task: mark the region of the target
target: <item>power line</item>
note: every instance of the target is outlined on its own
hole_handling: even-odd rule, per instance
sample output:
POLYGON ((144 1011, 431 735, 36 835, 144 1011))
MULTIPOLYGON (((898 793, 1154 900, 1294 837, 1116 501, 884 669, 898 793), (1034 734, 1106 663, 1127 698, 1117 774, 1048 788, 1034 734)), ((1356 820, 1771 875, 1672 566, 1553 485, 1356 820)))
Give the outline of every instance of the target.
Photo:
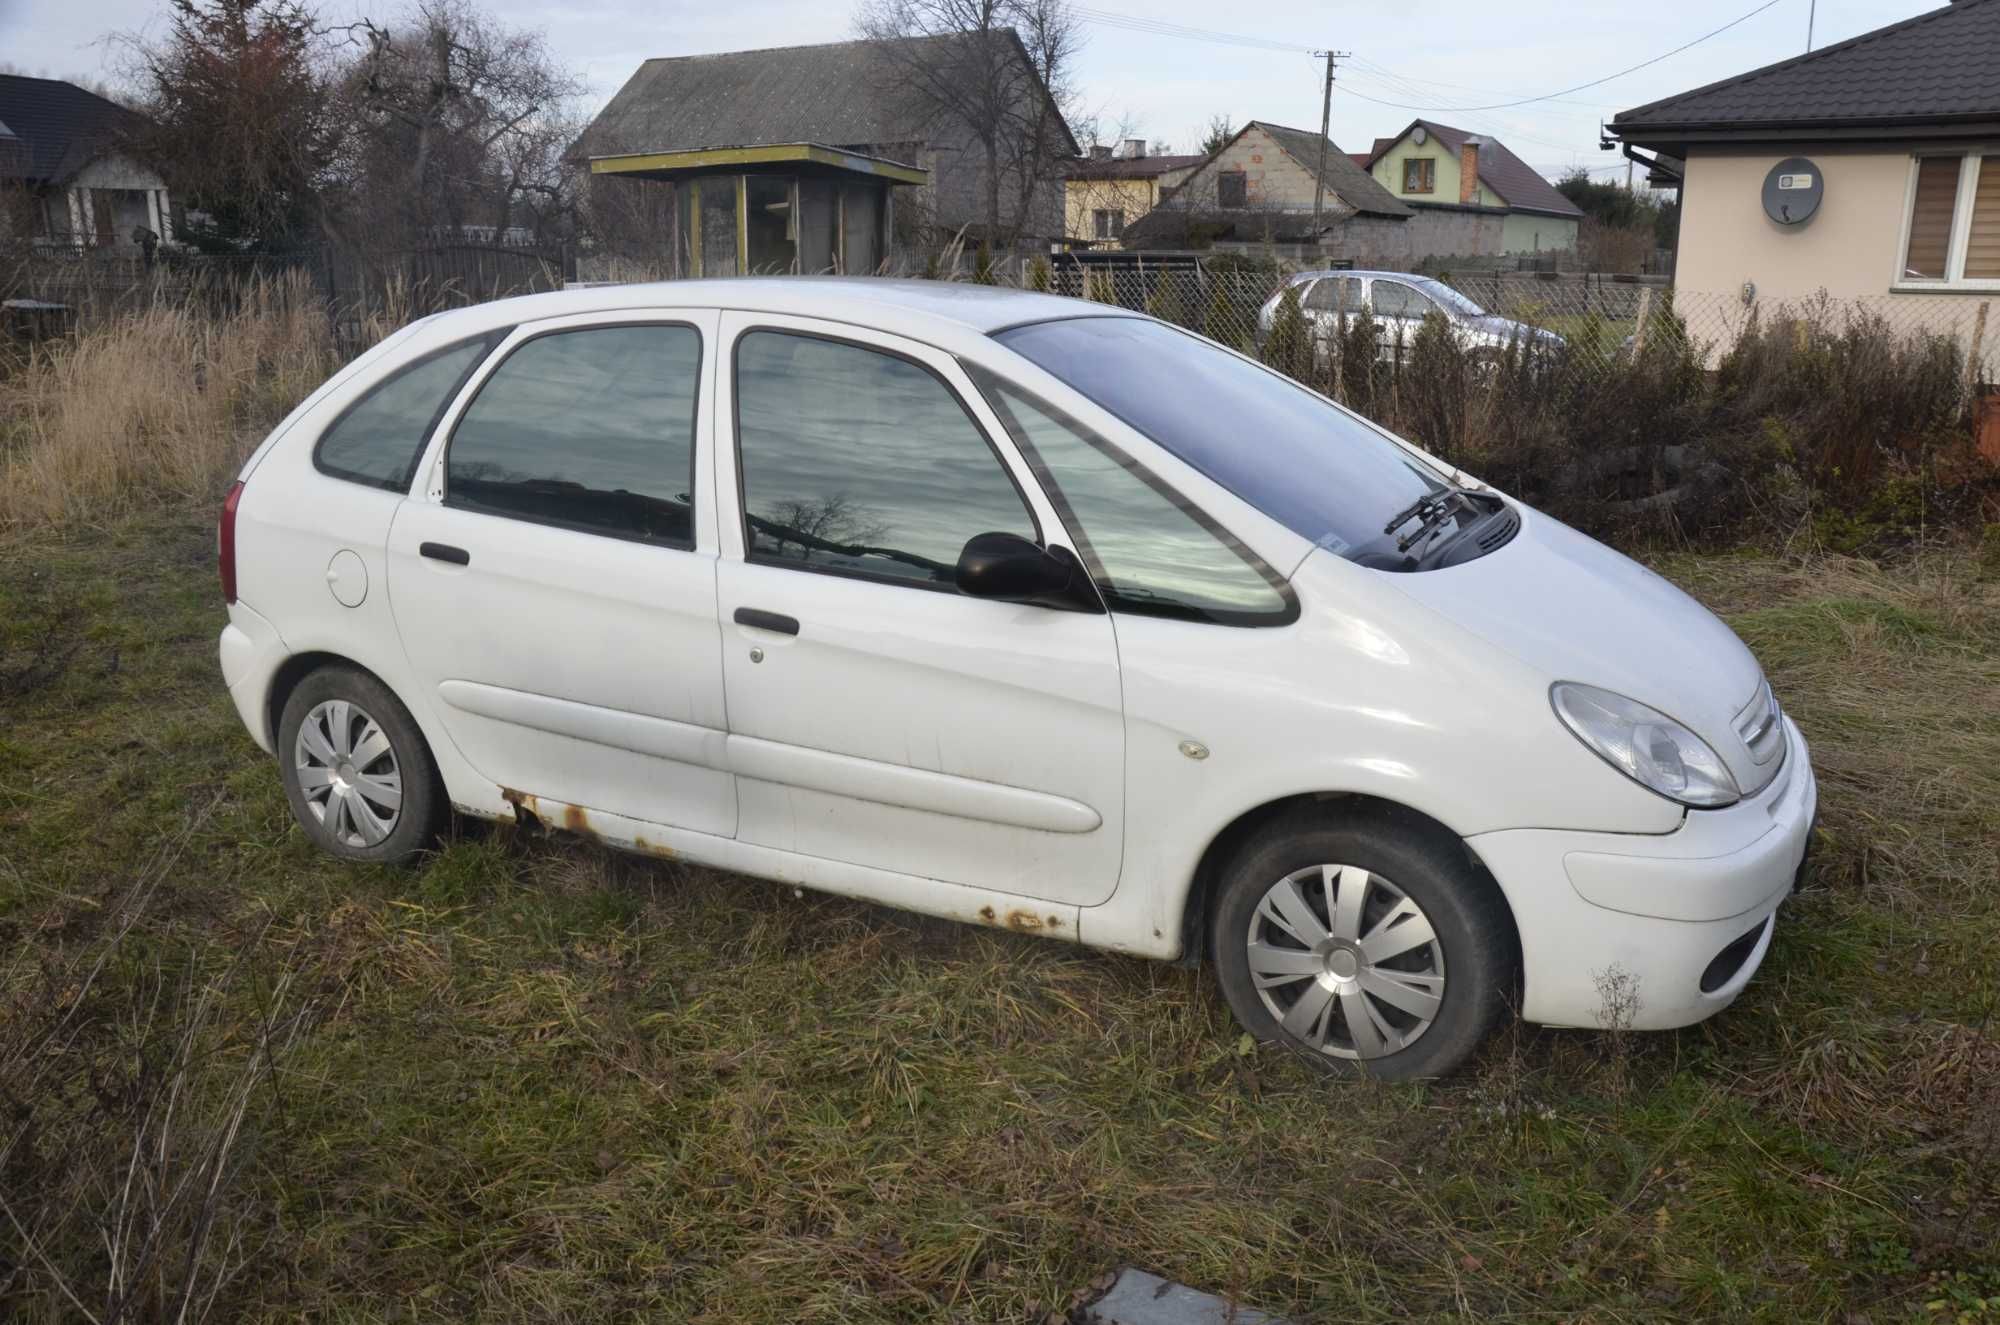
MULTIPOLYGON (((1751 11, 1680 46, 1622 70, 1557 92, 1482 106, 1443 106, 1395 102, 1357 92, 1351 94, 1378 104, 1411 111, 1444 110, 1461 113, 1497 110, 1555 100, 1621 78, 1697 46, 1777 5, 1782 0, 1766 0, 1751 11)), ((1259 38, 1132 16, 1080 5, 1074 12, 1086 21, 1128 30, 1218 44, 1291 53, 1312 54, 1306 48, 1259 38)))
MULTIPOLYGON (((1766 0, 1766 2, 1733 20, 1669 51, 1609 75, 1548 94, 1482 106, 1443 107, 1460 113, 1503 109, 1553 100, 1626 76, 1683 52, 1739 25, 1781 2, 1781 0, 1766 0)), ((1431 106, 1393 102, 1357 93, 1353 94, 1376 103, 1401 109, 1420 111, 1440 108, 1431 106)))

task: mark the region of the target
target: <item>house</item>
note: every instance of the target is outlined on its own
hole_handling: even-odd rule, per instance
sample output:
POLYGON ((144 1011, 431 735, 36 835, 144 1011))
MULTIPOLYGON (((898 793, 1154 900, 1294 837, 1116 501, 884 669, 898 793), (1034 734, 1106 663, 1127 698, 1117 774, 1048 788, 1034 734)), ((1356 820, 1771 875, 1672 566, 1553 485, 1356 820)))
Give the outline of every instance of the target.
POLYGON ((1680 163, 1681 205, 1676 285, 1679 290, 1767 304, 1806 299, 1823 290, 1834 297, 1860 297, 1903 322, 1964 329, 1978 306, 2000 294, 2000 0, 1963 0, 1818 50, 1619 113, 1606 132, 1656 176, 1680 163))
POLYGON ((64 250, 135 250, 135 236, 143 227, 166 242, 173 238, 172 200, 166 183, 155 171, 131 157, 122 144, 145 122, 136 113, 67 81, 0 74, 0 186, 26 190, 31 237, 38 248, 64 250))
POLYGON ((1356 165, 1350 155, 1318 133, 1252 119, 1221 147, 1199 162, 1177 186, 1163 192, 1158 206, 1125 229, 1124 243, 1127 248, 1250 247, 1268 244, 1303 247, 1315 258, 1341 257, 1367 263, 1408 257, 1409 240, 1402 228, 1415 214, 1356 165), (1315 229, 1315 198, 1320 205, 1315 229))
POLYGON ((573 154, 589 157, 593 177, 619 176, 664 182, 674 188, 669 238, 676 271, 714 275, 763 270, 874 271, 899 232, 930 243, 966 229, 975 238, 987 227, 989 191, 997 172, 1003 230, 1027 242, 1052 243, 1064 234, 1062 180, 1030 177, 1016 162, 1065 159, 1079 155, 1074 140, 1015 32, 1009 31, 790 47, 646 60, 581 136, 573 154), (995 59, 1019 71, 1020 100, 996 173, 971 127, 917 105, 901 72, 916 58, 986 70, 995 59), (1052 146, 1024 137, 1035 132, 1052 138, 1052 146))
POLYGON ((1093 146, 1088 157, 1078 159, 1065 174, 1066 221, 1065 234, 1072 245, 1117 247, 1126 224, 1152 211, 1164 193, 1184 181, 1203 160, 1203 155, 1148 154, 1145 140, 1136 138, 1125 141, 1123 153, 1115 156, 1111 145, 1093 146))
POLYGON ((1418 211, 1452 211, 1471 221, 1475 244, 1452 255, 1532 253, 1574 249, 1582 211, 1501 142, 1430 120, 1416 119, 1395 137, 1378 138, 1365 166, 1374 179, 1397 198, 1418 211))

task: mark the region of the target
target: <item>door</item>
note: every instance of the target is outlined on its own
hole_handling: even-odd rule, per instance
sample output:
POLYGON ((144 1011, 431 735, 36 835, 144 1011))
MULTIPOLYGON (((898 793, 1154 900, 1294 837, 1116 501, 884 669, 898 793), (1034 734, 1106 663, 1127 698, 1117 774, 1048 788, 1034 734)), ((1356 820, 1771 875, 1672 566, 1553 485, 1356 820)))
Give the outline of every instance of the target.
POLYGON ((718 418, 735 418, 736 464, 718 466, 724 554, 717 568, 731 763, 738 775, 739 838, 752 843, 931 879, 1086 906, 1106 898, 1115 887, 1123 848, 1123 721, 1115 639, 1104 613, 978 599, 958 593, 952 576, 960 550, 975 534, 1008 531, 1075 555, 1069 537, 953 357, 920 345, 835 324, 725 312, 718 418))
POLYGON ((1303 307, 1312 325, 1319 354, 1324 357, 1336 340, 1340 317, 1358 317, 1364 305, 1364 287, 1360 278, 1349 276, 1328 276, 1316 280, 1304 296, 1303 307))
POLYGON ((427 456, 424 485, 399 508, 389 536, 388 577, 393 610, 412 672, 468 764, 503 789, 705 833, 729 835, 735 827, 735 790, 724 756, 725 726, 715 596, 716 548, 699 402, 708 399, 714 313, 639 323, 575 318, 517 329, 427 456))
POLYGON ((1398 281, 1374 279, 1370 293, 1371 306, 1377 322, 1381 358, 1398 362, 1406 360, 1424 317, 1439 310, 1434 302, 1410 285, 1398 281))

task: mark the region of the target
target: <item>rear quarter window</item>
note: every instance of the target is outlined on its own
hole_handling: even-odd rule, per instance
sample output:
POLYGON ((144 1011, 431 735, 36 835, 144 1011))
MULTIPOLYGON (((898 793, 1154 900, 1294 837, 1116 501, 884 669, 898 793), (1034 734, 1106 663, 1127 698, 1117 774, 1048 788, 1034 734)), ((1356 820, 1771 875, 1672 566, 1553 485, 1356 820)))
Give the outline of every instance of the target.
POLYGON ((315 468, 331 477, 393 491, 407 490, 426 443, 451 400, 504 332, 465 341, 433 352, 393 372, 348 406, 321 435, 313 454, 315 468))

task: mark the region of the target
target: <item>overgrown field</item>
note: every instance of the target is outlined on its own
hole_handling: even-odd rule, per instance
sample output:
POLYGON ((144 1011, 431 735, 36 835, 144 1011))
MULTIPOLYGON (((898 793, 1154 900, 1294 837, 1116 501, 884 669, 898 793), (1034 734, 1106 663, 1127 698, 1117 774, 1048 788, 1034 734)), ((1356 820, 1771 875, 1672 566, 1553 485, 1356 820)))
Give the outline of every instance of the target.
POLYGON ((312 851, 290 821, 275 771, 241 730, 217 679, 210 510, 172 504, 85 530, 12 534, 0 554, 0 1317, 155 1319, 189 1293, 217 1319, 1037 1321, 1103 1269, 1132 1262, 1305 1321, 1407 1318, 1983 1320, 2000 1310, 2000 588, 1959 555, 1934 551, 1896 563, 1681 555, 1659 563, 1744 633, 1813 745, 1824 798, 1821 842, 1766 967, 1732 1011, 1688 1032, 1634 1038, 1526 1031, 1504 1038, 1467 1077, 1418 1089, 1329 1084, 1271 1051, 1246 1052, 1206 974, 904 916, 717 873, 608 856, 574 840, 469 831, 411 872, 348 868, 312 851))

